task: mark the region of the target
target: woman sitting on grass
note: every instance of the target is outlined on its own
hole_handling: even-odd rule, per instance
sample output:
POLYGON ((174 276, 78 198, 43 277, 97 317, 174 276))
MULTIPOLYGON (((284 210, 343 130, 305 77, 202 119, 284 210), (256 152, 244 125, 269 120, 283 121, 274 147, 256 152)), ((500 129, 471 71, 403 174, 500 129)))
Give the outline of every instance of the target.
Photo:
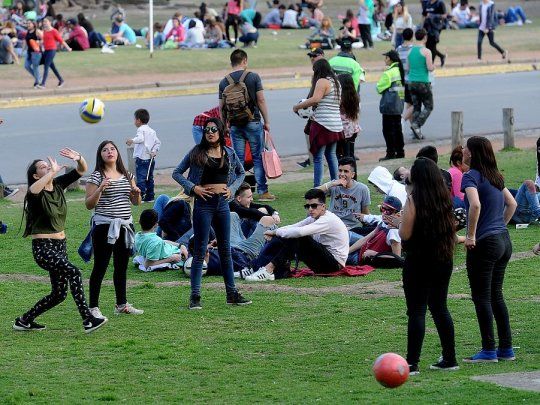
POLYGON ((68 284, 83 321, 84 332, 89 333, 99 328, 107 322, 107 318, 97 319, 91 314, 85 299, 81 271, 68 260, 66 243, 65 226, 67 211, 67 203, 63 190, 82 176, 87 171, 87 164, 81 154, 68 148, 60 150, 60 155, 76 162, 77 168, 63 175, 54 178, 65 166, 59 165, 54 158, 48 157, 49 163, 40 159, 34 160, 27 169, 28 190, 25 198, 23 211, 26 218, 26 225, 23 237, 31 235, 32 239, 32 249, 34 260, 40 267, 49 272, 52 289, 51 293, 40 300, 27 312, 15 320, 13 330, 24 331, 42 330, 46 327, 33 321, 40 315, 64 301, 68 293, 68 284))

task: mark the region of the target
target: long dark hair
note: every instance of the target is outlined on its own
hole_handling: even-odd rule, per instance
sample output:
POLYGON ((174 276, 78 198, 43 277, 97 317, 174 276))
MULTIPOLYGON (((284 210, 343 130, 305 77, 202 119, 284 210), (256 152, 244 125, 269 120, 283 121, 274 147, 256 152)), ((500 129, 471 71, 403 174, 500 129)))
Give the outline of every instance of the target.
POLYGON ((94 170, 99 172, 105 179, 105 173, 104 173, 106 165, 101 155, 101 151, 108 143, 114 146, 118 153, 116 164, 116 170, 124 175, 126 179, 130 180, 129 174, 124 165, 118 148, 114 142, 110 140, 103 140, 98 147, 96 155, 96 164, 94 170))
POLYGON ((432 160, 425 158, 418 158, 414 162, 410 172, 411 182, 413 186, 411 195, 415 206, 416 216, 412 234, 423 241, 427 241, 430 245, 424 247, 430 251, 434 256, 443 260, 450 260, 453 255, 455 244, 455 223, 450 192, 446 186, 440 170, 432 160))
POLYGON ((358 120, 360 99, 357 91, 354 86, 354 82, 351 75, 347 74, 339 74, 338 78, 341 88, 341 96, 340 109, 341 113, 351 120, 355 121, 358 120))
MULTIPOLYGON (((199 144, 194 147, 190 153, 190 162, 201 167, 207 164, 208 158, 208 152, 210 145, 206 138, 206 134, 203 130, 203 136, 199 144)), ((223 122, 218 118, 209 118, 204 125, 204 130, 209 123, 214 123, 218 129, 219 137, 219 142, 221 149, 221 158, 220 167, 222 167, 224 163, 225 149, 226 144, 225 139, 225 127, 223 122)))
POLYGON ((539 176, 540 176, 540 139, 539 137, 536 141, 536 175, 539 176))
POLYGON ((467 140, 466 144, 471 156, 470 168, 476 170, 495 187, 500 190, 504 189, 504 178, 498 169, 496 160, 491 143, 487 138, 479 136, 473 136, 467 140))
POLYGON ((405 82, 405 75, 403 65, 400 58, 399 59, 399 54, 396 52, 392 52, 391 54, 387 55, 392 62, 393 63, 398 63, 398 67, 400 72, 401 80, 402 84, 406 83, 405 82))
POLYGON ((34 159, 30 164, 27 169, 27 191, 24 199, 23 206, 23 213, 22 215, 20 228, 25 217, 26 217, 26 221, 25 230, 22 237, 27 237, 31 232, 33 221, 32 213, 28 208, 28 200, 30 193, 30 187, 38 180, 33 177, 37 172, 37 168, 36 166, 38 162, 42 161, 42 159, 34 159))
POLYGON ((313 65, 313 69, 312 86, 310 92, 310 97, 313 95, 316 84, 319 79, 328 79, 332 81, 334 85, 335 91, 335 96, 339 101, 340 97, 340 89, 339 82, 336 75, 332 69, 328 61, 324 58, 316 61, 313 65))

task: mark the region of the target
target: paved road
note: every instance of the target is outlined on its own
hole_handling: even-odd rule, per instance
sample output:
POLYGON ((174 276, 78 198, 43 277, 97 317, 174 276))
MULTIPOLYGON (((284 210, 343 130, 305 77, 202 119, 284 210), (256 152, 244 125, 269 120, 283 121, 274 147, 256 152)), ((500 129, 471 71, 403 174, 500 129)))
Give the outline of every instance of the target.
MULTIPOLYGON (((175 166, 192 145, 191 126, 194 115, 217 104, 217 95, 203 95, 169 98, 108 102, 106 106, 106 116, 102 122, 96 125, 85 124, 78 116, 78 105, 72 104, 43 107, 0 110, 0 115, 6 122, 0 129, 0 144, 2 148, 2 158, 0 162, 0 173, 7 183, 21 183, 25 181, 26 166, 32 159, 54 154, 63 146, 70 146, 80 151, 86 156, 90 166, 94 165, 97 145, 104 139, 112 139, 124 148, 123 140, 134 135, 133 112, 138 108, 147 108, 151 114, 151 125, 157 132, 163 143, 163 147, 157 161, 158 168, 175 166)), ((514 107, 516 127, 520 129, 540 127, 540 72, 522 73, 437 79, 434 86, 435 100, 435 109, 423 130, 427 139, 441 139, 450 137, 450 111, 464 111, 464 134, 488 133, 502 130, 502 107, 514 107)), ((305 152, 305 143, 302 130, 306 122, 292 113, 292 105, 305 96, 307 90, 292 89, 266 92, 270 109, 272 129, 278 150, 283 155, 299 154, 305 152)), ((356 144, 362 146, 384 146, 381 130, 381 117, 378 111, 379 98, 374 89, 374 84, 366 84, 362 90, 362 109, 361 124, 364 130, 356 144)), ((405 137, 409 137, 407 128, 405 137)))

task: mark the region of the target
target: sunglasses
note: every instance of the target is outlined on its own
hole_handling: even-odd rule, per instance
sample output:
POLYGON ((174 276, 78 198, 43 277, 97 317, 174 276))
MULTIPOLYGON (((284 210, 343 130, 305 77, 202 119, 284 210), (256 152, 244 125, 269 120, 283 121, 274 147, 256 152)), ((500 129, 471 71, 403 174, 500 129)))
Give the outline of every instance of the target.
POLYGON ((207 126, 209 127, 205 127, 204 130, 205 133, 211 133, 213 134, 218 132, 219 131, 217 127, 218 126, 207 126))
POLYGON ((312 203, 310 204, 305 204, 304 207, 306 210, 310 208, 312 209, 316 209, 318 206, 323 205, 325 204, 319 203, 312 203))

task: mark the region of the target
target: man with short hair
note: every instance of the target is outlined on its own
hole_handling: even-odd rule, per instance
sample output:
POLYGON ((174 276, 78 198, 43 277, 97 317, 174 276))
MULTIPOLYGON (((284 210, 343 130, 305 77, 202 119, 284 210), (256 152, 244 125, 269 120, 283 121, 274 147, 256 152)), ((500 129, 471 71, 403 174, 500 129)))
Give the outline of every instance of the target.
POLYGON ((248 57, 246 52, 240 49, 236 49, 229 55, 233 71, 222 80, 219 85, 219 100, 223 121, 229 123, 231 139, 235 150, 241 162, 244 163, 245 155, 245 141, 249 142, 253 161, 259 201, 274 201, 276 197, 269 192, 262 160, 263 142, 263 130, 270 132, 270 121, 262 83, 258 73, 247 71, 248 63, 248 57), (247 106, 252 118, 243 122, 231 122, 232 118, 227 111, 228 104, 223 98, 223 94, 229 86, 240 83, 242 78, 247 90, 249 98, 247 106), (261 122, 261 116, 264 121, 264 126, 261 122))
POLYGON ((111 38, 114 44, 119 45, 132 45, 136 43, 136 35, 134 30, 124 21, 124 17, 121 15, 117 15, 113 22, 113 26, 116 26, 119 30, 115 33, 111 33, 111 38))
POLYGON ((437 50, 437 44, 440 39, 440 33, 445 27, 445 23, 447 15, 445 4, 443 0, 426 0, 422 2, 422 14, 424 18, 423 28, 427 31, 426 46, 431 51, 432 62, 434 62, 436 56, 439 56, 441 63, 441 67, 443 67, 445 63, 446 55, 437 50))
POLYGON ((360 91, 360 83, 365 81, 365 71, 357 61, 352 51, 352 42, 350 38, 343 38, 341 41, 341 51, 335 56, 329 60, 329 63, 336 74, 350 74, 353 80, 354 85, 358 92, 360 91))
POLYGON ((263 204, 258 204, 253 202, 253 195, 251 187, 248 183, 244 182, 236 191, 234 199, 229 204, 230 211, 237 213, 241 221, 241 225, 242 231, 246 237, 249 237, 253 232, 258 222, 265 216, 269 216, 273 219, 275 224, 279 224, 280 220, 279 213, 274 208, 269 205, 263 204))
POLYGON ((268 28, 270 26, 281 26, 282 21, 286 10, 286 6, 282 4, 279 4, 279 0, 278 3, 274 2, 272 10, 265 15, 262 20, 260 26, 264 28, 268 28))
POLYGON ((363 183, 354 180, 356 169, 355 159, 351 157, 344 157, 339 160, 338 165, 338 179, 324 184, 317 188, 324 191, 327 196, 330 196, 329 210, 338 216, 344 223, 348 229, 354 228, 363 225, 357 218, 357 214, 369 214, 370 196, 369 188, 363 183))
POLYGON ((9 36, 5 34, 0 31, 0 64, 11 64, 15 63, 19 64, 19 59, 14 49, 13 45, 9 36))
POLYGON ((410 94, 409 85, 409 71, 408 56, 413 46, 412 40, 414 36, 414 31, 410 28, 405 28, 402 33, 403 39, 403 43, 395 49, 396 50, 402 63, 405 75, 404 76, 405 81, 404 86, 404 100, 405 104, 404 109, 402 116, 402 120, 405 122, 410 120, 412 116, 413 108, 412 99, 410 94))
POLYGON ((288 276, 290 272, 290 261, 295 257, 303 262, 316 273, 325 273, 339 271, 345 264, 349 249, 349 236, 345 224, 334 214, 327 209, 325 193, 319 189, 310 189, 305 195, 305 208, 308 214, 307 218, 297 223, 274 230, 265 231, 265 235, 270 240, 263 248, 258 256, 251 264, 251 269, 259 269, 252 274, 244 278, 248 281, 270 281, 276 278, 283 278, 288 276))
POLYGON ((411 123, 411 130, 415 138, 420 139, 424 138, 420 128, 424 125, 433 109, 433 97, 430 80, 429 73, 433 72, 434 68, 431 51, 426 48, 427 34, 424 29, 416 30, 415 37, 418 44, 413 46, 408 55, 408 64, 409 70, 408 77, 409 83, 408 87, 413 105, 413 113, 411 123), (424 108, 422 111, 422 104, 424 108))
MULTIPOLYGON (((421 157, 429 159, 438 164, 438 153, 437 148, 431 145, 428 145, 421 148, 417 153, 416 158, 421 158, 421 157)), ((453 189, 452 188, 452 178, 450 173, 444 169, 440 169, 443 178, 445 183, 449 190, 453 189)))
POLYGON ((83 51, 90 48, 88 34, 85 29, 80 26, 76 19, 72 18, 67 20, 67 26, 69 30, 69 37, 65 42, 71 47, 73 51, 83 51))

